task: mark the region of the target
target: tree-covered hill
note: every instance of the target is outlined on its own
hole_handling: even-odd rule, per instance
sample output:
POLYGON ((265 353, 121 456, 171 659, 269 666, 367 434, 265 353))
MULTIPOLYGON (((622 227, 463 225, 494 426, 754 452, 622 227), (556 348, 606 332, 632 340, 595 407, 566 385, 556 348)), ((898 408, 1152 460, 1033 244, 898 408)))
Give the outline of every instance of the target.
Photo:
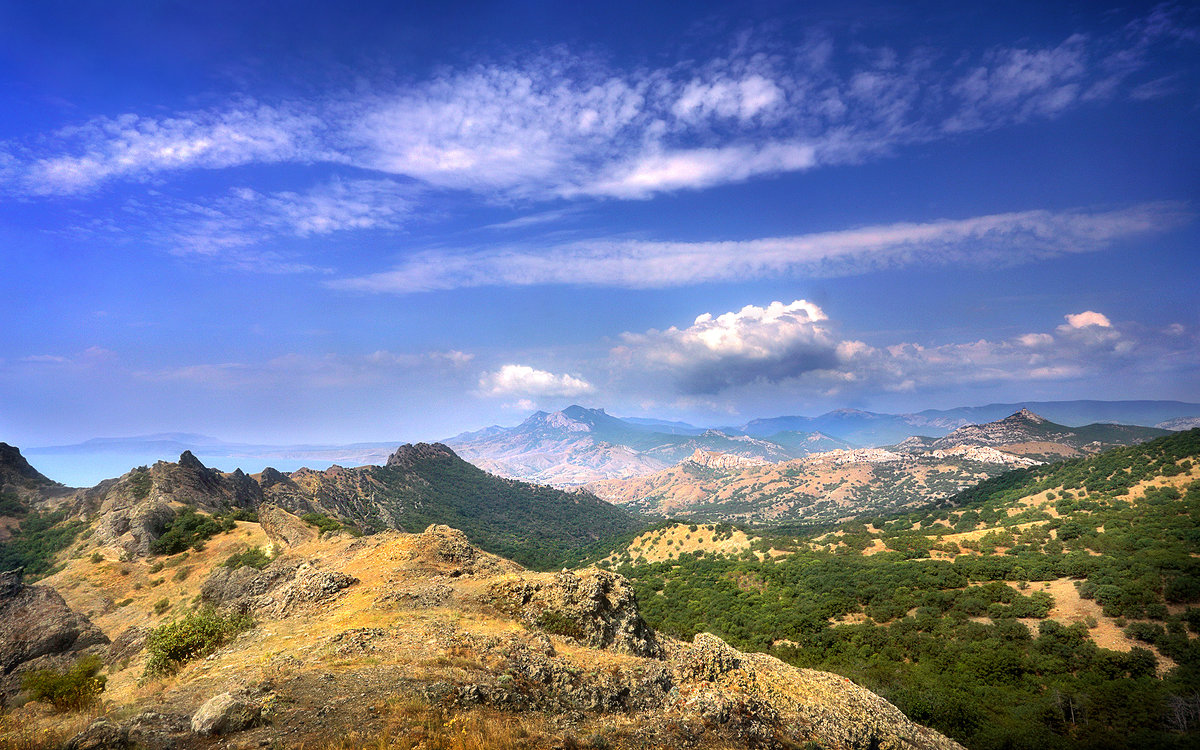
POLYGON ((735 556, 686 551, 654 564, 626 551, 616 567, 634 580, 647 619, 655 626, 683 636, 710 630, 745 648, 767 651, 792 663, 843 673, 887 697, 909 715, 955 737, 971 748, 1196 747, 1200 734, 1200 429, 1086 458, 1015 471, 987 481, 924 510, 820 526, 758 527, 752 548, 735 556))

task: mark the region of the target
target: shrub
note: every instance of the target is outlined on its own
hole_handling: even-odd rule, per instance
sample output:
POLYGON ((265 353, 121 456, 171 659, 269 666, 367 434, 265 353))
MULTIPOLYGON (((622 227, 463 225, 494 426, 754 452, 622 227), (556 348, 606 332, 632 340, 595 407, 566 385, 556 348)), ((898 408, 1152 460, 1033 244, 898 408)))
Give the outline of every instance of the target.
POLYGON ((202 549, 204 540, 222 532, 222 526, 208 516, 198 513, 192 508, 185 508, 171 521, 166 526, 162 534, 150 546, 151 553, 163 555, 173 555, 184 551, 188 548, 202 549))
POLYGON ((145 670, 145 676, 172 674, 188 661, 209 654, 231 639, 236 634, 253 626, 253 621, 248 615, 223 615, 209 609, 191 613, 180 620, 163 625, 155 629, 147 638, 146 647, 149 657, 145 670))
POLYGON ((170 602, 166 597, 156 602, 153 609, 156 615, 161 615, 167 611, 170 607, 170 602))
POLYGON ((103 562, 104 558, 100 552, 94 552, 89 559, 92 564, 97 564, 103 562))
POLYGON ((316 513, 308 513, 301 516, 301 519, 305 522, 316 527, 320 533, 332 532, 341 529, 342 525, 339 521, 324 514, 316 513))
POLYGON ((189 575, 192 569, 191 566, 184 566, 179 568, 178 568, 173 576, 173 580, 177 582, 185 580, 189 575))
POLYGON ((130 492, 135 499, 144 499, 149 495, 152 485, 152 480, 147 468, 143 466, 136 469, 129 479, 130 492))
POLYGON ((22 687, 29 692, 32 700, 51 703, 58 711, 80 710, 93 704, 106 687, 106 677, 98 675, 103 663, 98 656, 89 655, 82 658, 66 672, 51 669, 37 670, 25 675, 22 681, 22 687))
POLYGON ((234 554, 227 558, 223 564, 227 567, 234 569, 242 567, 251 567, 260 570, 264 568, 271 562, 271 558, 259 547, 253 547, 242 552, 234 554))

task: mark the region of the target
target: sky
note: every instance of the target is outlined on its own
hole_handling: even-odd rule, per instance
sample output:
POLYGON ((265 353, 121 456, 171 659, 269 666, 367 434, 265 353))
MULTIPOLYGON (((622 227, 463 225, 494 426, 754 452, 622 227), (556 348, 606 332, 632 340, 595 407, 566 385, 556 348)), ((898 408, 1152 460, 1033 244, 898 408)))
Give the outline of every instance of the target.
POLYGON ((76 2, 0 2, 0 440, 27 447, 171 431, 271 443, 434 439, 578 402, 617 414, 717 423, 851 407, 892 413, 1026 399, 1200 399, 1200 10, 1188 3, 1024 2, 456 3, 76 2))

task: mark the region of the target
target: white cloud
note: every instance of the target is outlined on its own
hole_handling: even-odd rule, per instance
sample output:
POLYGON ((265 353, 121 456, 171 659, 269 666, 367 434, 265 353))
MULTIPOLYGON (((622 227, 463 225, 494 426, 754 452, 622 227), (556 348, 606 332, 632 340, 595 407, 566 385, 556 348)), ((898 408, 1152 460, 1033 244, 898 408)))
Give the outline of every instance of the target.
POLYGON ((822 309, 800 299, 789 304, 778 302, 717 315, 703 314, 690 327, 621 334, 621 344, 610 351, 610 362, 621 377, 644 389, 665 381, 686 396, 708 396, 751 388, 778 388, 781 392, 831 396, 946 388, 954 385, 1033 381, 1060 381, 1139 370, 1193 372, 1200 364, 1200 347, 1194 337, 1171 331, 1158 332, 1116 325, 1095 311, 1067 316, 1072 323, 1048 332, 1025 333, 1008 340, 985 339, 931 346, 905 341, 873 346, 859 340, 839 339, 822 309))
POLYGON ((636 288, 658 288, 774 277, 784 275, 841 276, 919 264, 1011 265, 1068 253, 1100 250, 1122 238, 1172 228, 1192 219, 1188 208, 1180 203, 1157 203, 1104 212, 1074 211, 1062 212, 1034 211, 919 223, 904 223, 806 235, 723 242, 597 241, 577 242, 545 248, 509 247, 473 253, 433 251, 413 254, 394 270, 329 282, 333 288, 358 291, 402 293, 485 286, 522 286, 544 284, 574 284, 636 288))
POLYGON ((776 382, 814 370, 832 367, 836 362, 836 343, 823 324, 827 317, 819 307, 802 299, 788 304, 773 302, 765 307, 749 305, 736 312, 728 312, 715 317, 708 313, 698 316, 692 325, 684 329, 673 327, 663 331, 652 330, 642 334, 623 333, 623 344, 612 351, 615 358, 654 370, 662 369, 674 373, 682 391, 691 394, 711 394, 729 387, 757 381, 776 382))
POLYGON ((1092 311, 1087 311, 1077 314, 1068 314, 1064 316, 1067 322, 1069 328, 1078 329, 1090 326, 1097 326, 1105 328, 1111 328, 1112 324, 1106 316, 1100 313, 1092 311))
POLYGON ((526 398, 549 397, 570 397, 594 392, 594 387, 584 379, 568 374, 556 374, 524 365, 506 364, 494 372, 486 372, 480 377, 479 384, 480 393, 490 396, 517 396, 526 398))

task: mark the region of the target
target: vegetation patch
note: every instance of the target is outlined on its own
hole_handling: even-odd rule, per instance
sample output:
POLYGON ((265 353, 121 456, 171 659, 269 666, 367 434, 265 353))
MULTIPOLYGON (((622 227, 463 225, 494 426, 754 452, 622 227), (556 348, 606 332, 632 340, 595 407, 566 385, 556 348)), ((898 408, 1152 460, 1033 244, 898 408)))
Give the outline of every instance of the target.
POLYGON ((336 519, 324 514, 316 513, 308 513, 301 516, 303 521, 317 528, 320 534, 336 531, 342 529, 343 525, 336 519))
POLYGON ((173 555, 191 548, 202 549, 204 541, 223 531, 222 525, 209 516, 199 513, 193 508, 183 508, 166 526, 162 534, 150 545, 151 553, 162 555, 173 555))
POLYGON ((36 670, 25 675, 22 680, 22 687, 29 693, 31 700, 50 703, 59 711, 81 710, 95 703, 101 693, 105 690, 107 677, 99 674, 103 664, 99 656, 90 655, 82 657, 74 666, 64 672, 53 669, 36 670))
POLYGON ((187 662, 211 653, 241 632, 254 626, 254 621, 247 615, 224 615, 210 609, 187 614, 183 619, 160 626, 149 635, 146 642, 146 649, 149 655, 144 674, 148 677, 172 674, 187 662))
POLYGON ((223 566, 235 569, 243 567, 250 567, 261 570, 271 563, 271 557, 263 551, 261 547, 253 547, 242 552, 231 555, 224 561, 223 566))
POLYGON ((0 570, 9 570, 24 566, 26 578, 36 578, 52 572, 54 555, 73 543, 81 531, 87 526, 87 522, 79 519, 68 519, 66 509, 52 512, 27 511, 23 516, 19 527, 10 539, 0 545, 0 570))

